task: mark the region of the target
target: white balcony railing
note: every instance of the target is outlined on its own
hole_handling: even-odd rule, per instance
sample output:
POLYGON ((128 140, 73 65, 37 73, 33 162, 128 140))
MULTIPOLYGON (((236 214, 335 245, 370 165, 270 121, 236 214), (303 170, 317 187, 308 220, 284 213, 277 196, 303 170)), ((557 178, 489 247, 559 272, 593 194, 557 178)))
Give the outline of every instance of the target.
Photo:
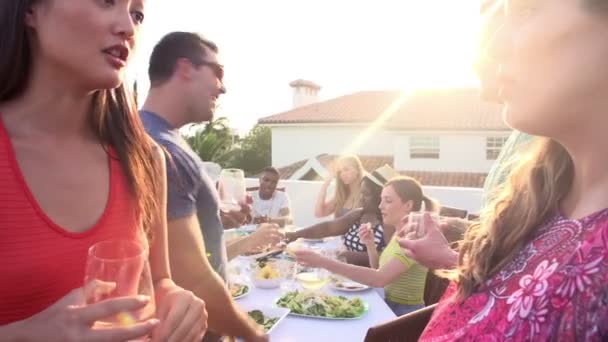
MULTIPOLYGON (((314 218, 314 208, 322 183, 317 181, 288 181, 280 181, 279 187, 285 187, 291 201, 291 207, 294 219, 294 223, 298 226, 305 226, 328 219, 328 218, 320 219, 314 218)), ((424 187, 425 194, 439 201, 442 205, 464 209, 468 210, 471 213, 478 213, 481 205, 482 189, 474 188, 430 187, 432 186, 424 187)), ((247 179, 247 187, 259 186, 259 179, 247 179)), ((329 196, 332 196, 333 191, 330 187, 328 191, 329 196)))

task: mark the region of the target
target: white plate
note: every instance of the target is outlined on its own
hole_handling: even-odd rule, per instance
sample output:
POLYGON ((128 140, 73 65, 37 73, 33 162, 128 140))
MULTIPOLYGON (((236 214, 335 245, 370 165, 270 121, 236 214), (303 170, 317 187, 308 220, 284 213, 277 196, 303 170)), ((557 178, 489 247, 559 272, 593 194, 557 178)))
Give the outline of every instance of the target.
POLYGON ((370 287, 366 285, 356 282, 348 280, 344 280, 346 281, 341 281, 337 282, 331 281, 330 283, 330 287, 335 290, 339 291, 348 292, 356 292, 365 291, 369 289, 370 289, 370 287), (338 283, 344 284, 345 286, 349 286, 352 288, 338 286, 338 283))
POLYGON ((244 284, 237 284, 241 286, 246 286, 247 288, 246 292, 238 296, 232 298, 236 300, 244 297, 248 295, 251 291, 251 286, 244 284))
MULTIPOLYGON (((307 315, 294 313, 289 311, 289 315, 294 316, 309 318, 328 320, 358 320, 363 318, 368 313, 369 309, 369 305, 368 303, 364 301, 364 309, 363 313, 359 316, 350 318, 343 318, 329 317, 321 316, 307 315)), ((279 307, 277 308, 281 308, 283 307, 279 307)))
POLYGON ((270 318, 279 318, 271 328, 265 333, 270 334, 279 324, 290 312, 290 310, 286 308, 277 307, 260 305, 254 303, 247 305, 241 305, 241 308, 246 312, 257 310, 261 310, 265 317, 270 318))
MULTIPOLYGON (((342 318, 330 317, 311 315, 300 314, 292 312, 289 312, 289 315, 301 317, 318 319, 329 320, 357 320, 361 319, 365 316, 366 316, 369 310, 369 304, 365 301, 362 300, 364 306, 364 310, 360 316, 349 318, 342 318)), ((277 305, 280 298, 280 297, 273 301, 275 307, 282 308, 283 308, 277 305)))
POLYGON ((244 257, 250 259, 257 259, 262 258, 269 255, 279 252, 283 252, 285 250, 282 248, 273 248, 267 251, 255 254, 249 255, 241 255, 244 257))
POLYGON ((244 232, 251 233, 256 231, 258 226, 259 225, 253 224, 249 224, 251 225, 244 225, 237 228, 237 230, 244 232))

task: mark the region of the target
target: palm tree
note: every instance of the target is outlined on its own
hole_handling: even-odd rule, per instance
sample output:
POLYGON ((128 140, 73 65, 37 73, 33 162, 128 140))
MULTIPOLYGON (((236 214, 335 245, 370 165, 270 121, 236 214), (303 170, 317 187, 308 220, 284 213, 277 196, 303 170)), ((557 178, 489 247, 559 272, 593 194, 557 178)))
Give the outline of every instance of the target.
POLYGON ((233 144, 233 138, 231 128, 230 130, 228 119, 225 117, 220 117, 206 124, 202 130, 198 127, 193 128, 197 131, 192 135, 185 138, 195 152, 205 161, 215 162, 223 166, 224 163, 229 159, 233 144))

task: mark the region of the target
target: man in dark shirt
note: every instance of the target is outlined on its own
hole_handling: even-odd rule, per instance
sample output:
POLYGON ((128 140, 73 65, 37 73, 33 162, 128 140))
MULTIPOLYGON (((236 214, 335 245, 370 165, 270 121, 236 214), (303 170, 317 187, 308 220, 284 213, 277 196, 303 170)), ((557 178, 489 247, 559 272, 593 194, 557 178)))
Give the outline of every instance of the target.
MULTIPOLYGON (((141 116, 148 134, 167 151, 167 204, 169 252, 172 275, 177 284, 192 291, 205 301, 209 317, 209 329, 219 334, 243 337, 247 341, 268 341, 262 329, 237 308, 221 277, 225 279, 226 265, 226 249, 223 236, 223 227, 218 204, 218 195, 213 184, 205 172, 203 162, 180 135, 179 128, 187 124, 212 120, 216 99, 225 92, 222 84, 223 68, 217 61, 217 45, 193 33, 173 32, 164 37, 155 47, 150 58, 149 74, 151 83, 151 89, 141 112, 141 116)), ((241 213, 232 213, 230 219, 237 224, 245 218, 241 213)))

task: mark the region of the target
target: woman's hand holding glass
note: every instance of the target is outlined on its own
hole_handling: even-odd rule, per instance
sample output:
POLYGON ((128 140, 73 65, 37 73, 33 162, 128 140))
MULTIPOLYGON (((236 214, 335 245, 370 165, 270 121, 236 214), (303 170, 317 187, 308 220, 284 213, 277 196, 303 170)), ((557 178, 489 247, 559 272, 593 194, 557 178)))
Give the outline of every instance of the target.
POLYGON ((365 224, 361 224, 359 230, 358 234, 361 241, 369 248, 376 248, 375 244, 374 233, 371 223, 363 223, 365 224))

